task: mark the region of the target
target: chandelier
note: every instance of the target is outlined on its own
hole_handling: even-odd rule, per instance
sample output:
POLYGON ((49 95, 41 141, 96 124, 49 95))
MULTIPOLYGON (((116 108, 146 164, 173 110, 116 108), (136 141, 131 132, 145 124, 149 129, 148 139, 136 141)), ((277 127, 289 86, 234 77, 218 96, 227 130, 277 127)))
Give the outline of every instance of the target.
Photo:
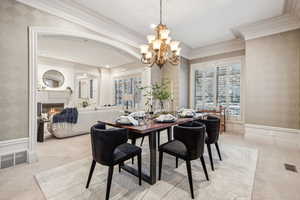
POLYGON ((155 27, 155 34, 153 35, 147 35, 148 45, 142 45, 140 46, 140 50, 142 55, 141 62, 144 64, 148 64, 150 68, 151 67, 155 64, 161 68, 168 62, 172 64, 172 65, 176 65, 179 64, 180 60, 180 54, 181 48, 179 48, 179 41, 173 41, 169 35, 170 31, 167 27, 167 26, 162 23, 162 0, 160 0, 160 24, 155 27))

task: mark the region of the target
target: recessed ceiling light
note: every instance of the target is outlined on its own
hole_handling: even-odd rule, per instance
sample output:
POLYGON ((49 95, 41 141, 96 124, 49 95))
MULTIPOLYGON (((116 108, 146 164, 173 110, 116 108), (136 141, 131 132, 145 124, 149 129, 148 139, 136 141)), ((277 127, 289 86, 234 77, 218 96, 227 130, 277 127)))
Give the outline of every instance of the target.
POLYGON ((151 29, 155 29, 157 25, 155 24, 151 24, 150 27, 151 29))
POLYGON ((105 65, 105 68, 110 68, 110 66, 109 65, 105 65))

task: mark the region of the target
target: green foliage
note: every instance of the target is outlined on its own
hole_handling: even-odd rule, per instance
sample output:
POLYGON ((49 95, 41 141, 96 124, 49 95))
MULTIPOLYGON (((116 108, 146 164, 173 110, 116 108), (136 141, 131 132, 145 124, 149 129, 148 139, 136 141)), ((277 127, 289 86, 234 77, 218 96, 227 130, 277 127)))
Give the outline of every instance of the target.
POLYGON ((152 84, 153 98, 161 101, 167 100, 171 97, 171 93, 169 89, 169 82, 167 81, 163 81, 161 84, 159 83, 152 84))
POLYGON ((150 85, 152 86, 140 87, 140 89, 145 92, 143 96, 147 99, 146 100, 145 106, 149 107, 150 106, 152 110, 151 99, 156 100, 157 100, 160 102, 162 109, 163 107, 163 103, 165 100, 169 100, 171 96, 171 94, 169 86, 169 81, 164 80, 162 83, 157 83, 150 85))

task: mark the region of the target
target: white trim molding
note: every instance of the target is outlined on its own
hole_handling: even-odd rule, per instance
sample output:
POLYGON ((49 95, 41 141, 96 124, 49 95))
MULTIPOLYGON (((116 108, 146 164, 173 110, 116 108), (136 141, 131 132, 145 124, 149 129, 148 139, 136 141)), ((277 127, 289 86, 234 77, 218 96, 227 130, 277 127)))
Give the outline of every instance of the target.
POLYGON ((300 145, 300 130, 298 129, 293 129, 277 127, 267 126, 263 125, 249 124, 245 124, 245 139, 250 141, 252 140, 259 141, 265 144, 272 145, 277 145, 287 147, 299 147, 300 145))
MULTIPOLYGON (((210 61, 198 63, 194 63, 190 65, 189 82, 189 107, 192 108, 193 108, 195 101, 194 103, 195 87, 195 71, 202 68, 222 65, 238 63, 241 64, 241 91, 243 91, 244 85, 245 79, 244 81, 245 61, 245 56, 238 56, 236 57, 226 58, 210 61)), ((244 93, 241 93, 241 118, 243 118, 239 120, 243 120, 244 118, 244 93)))
MULTIPOLYGON (((16 0, 19 2, 32 7, 43 11, 59 17, 71 22, 82 26, 100 35, 111 39, 129 46, 133 48, 138 53, 140 45, 147 42, 144 36, 126 27, 91 10, 71 0, 67 1, 67 2, 59 0, 16 0)), ((184 57, 189 59, 189 55, 192 49, 187 45, 182 43, 181 46, 182 49, 181 54, 184 57)))
POLYGON ((263 134, 273 136, 271 135, 275 135, 279 133, 284 133, 299 134, 299 138, 300 136, 300 130, 298 129, 294 129, 278 127, 269 126, 253 124, 245 124, 245 132, 251 134, 251 131, 256 130, 256 131, 258 130, 263 134))
POLYGON ((193 49, 190 53, 189 59, 193 59, 211 56, 221 54, 237 51, 246 49, 245 48, 245 43, 243 40, 239 39, 233 39, 235 40, 231 40, 215 44, 197 48, 193 49))
POLYGON ((38 37, 42 35, 59 35, 68 36, 86 39, 92 40, 109 45, 122 51, 126 52, 136 58, 140 57, 139 53, 134 50, 134 49, 127 45, 112 39, 97 35, 84 32, 69 30, 61 29, 50 27, 29 27, 29 135, 28 154, 28 158, 29 162, 33 162, 37 160, 36 147, 37 139, 37 121, 36 108, 37 102, 36 98, 37 68, 37 60, 38 54, 37 50, 38 42, 38 37))
MULTIPOLYGON (((59 17, 71 22, 82 26, 98 34, 127 45, 138 51, 139 45, 147 42, 144 36, 134 31, 119 23, 99 14, 92 10, 72 0, 65 1, 59 0, 16 0, 19 2, 59 17)), ((238 38, 248 40, 270 35, 284 32, 300 28, 300 5, 299 0, 286 0, 286 1, 283 11, 283 15, 260 21, 235 27, 230 31, 238 38)), ((237 39, 235 40, 221 42, 217 44, 209 45, 197 48, 193 48, 183 43, 181 44, 182 49, 181 54, 184 58, 191 59, 230 52, 244 49, 243 41, 237 39)))
POLYGON ((142 36, 111 20, 99 15, 92 11, 82 7, 78 7, 78 5, 70 1, 66 2, 58 0, 50 0, 52 1, 44 0, 16 0, 19 2, 51 14, 57 16, 73 23, 78 24, 104 36, 112 38, 120 42, 122 42, 131 46, 138 48, 141 40, 142 40, 142 36))
POLYGON ((289 31, 295 30, 300 28, 300 19, 295 15, 289 13, 280 16, 268 19, 253 23, 240 26, 236 27, 232 30, 235 34, 236 36, 244 38, 245 40, 249 40, 258 38, 271 35, 277 34, 289 31))
POLYGON ((20 151, 23 151, 28 150, 29 146, 29 138, 20 138, 18 139, 8 140, 4 141, 0 141, 0 155, 3 155, 20 151))
POLYGON ((258 141, 259 141, 264 144, 281 146, 290 148, 291 147, 297 147, 297 149, 300 145, 300 130, 298 129, 293 129, 277 127, 253 124, 245 124, 245 139, 250 141, 253 140, 257 142, 258 141))

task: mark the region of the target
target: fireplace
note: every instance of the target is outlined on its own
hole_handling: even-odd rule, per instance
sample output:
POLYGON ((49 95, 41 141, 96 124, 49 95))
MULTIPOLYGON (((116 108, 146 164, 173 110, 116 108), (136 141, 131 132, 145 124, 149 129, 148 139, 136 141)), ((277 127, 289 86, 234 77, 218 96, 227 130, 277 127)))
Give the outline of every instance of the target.
POLYGON ((38 103, 37 113, 40 117, 42 113, 53 114, 61 112, 64 108, 64 103, 38 103))

